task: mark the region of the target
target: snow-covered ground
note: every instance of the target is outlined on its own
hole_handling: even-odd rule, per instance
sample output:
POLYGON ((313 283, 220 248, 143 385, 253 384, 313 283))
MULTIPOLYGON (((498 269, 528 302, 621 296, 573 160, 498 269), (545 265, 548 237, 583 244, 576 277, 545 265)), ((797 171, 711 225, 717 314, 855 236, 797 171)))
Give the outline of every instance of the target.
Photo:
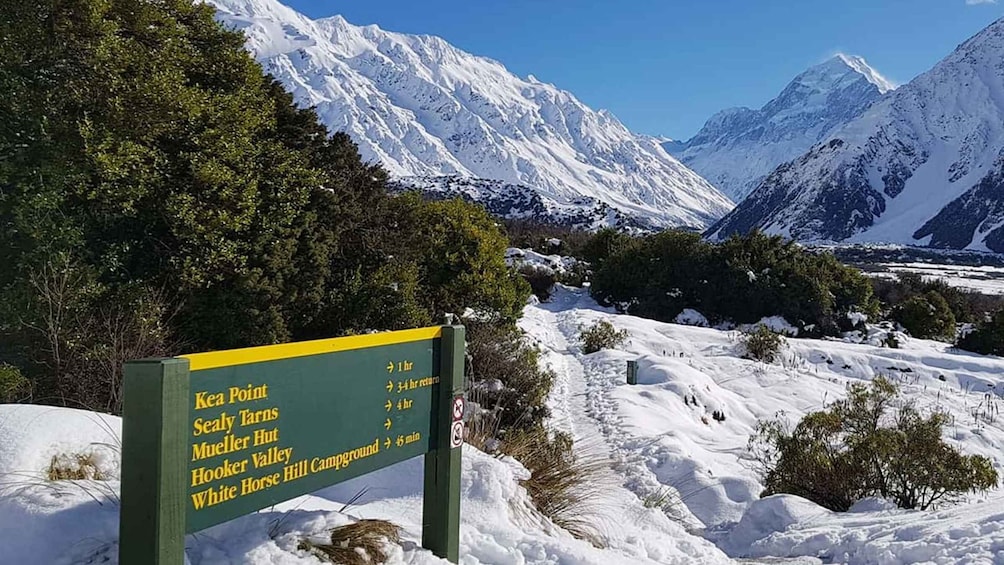
POLYGON ((1004 267, 990 266, 986 265, 980 266, 940 264, 934 264, 918 262, 908 263, 880 263, 874 266, 879 271, 871 271, 869 275, 892 278, 898 273, 914 273, 919 274, 926 280, 943 280, 951 286, 990 295, 1004 295, 1004 267))
POLYGON ((1001 470, 1004 423, 990 416, 1004 400, 1004 359, 954 352, 944 343, 905 338, 900 349, 826 340, 788 340, 783 362, 769 365, 741 359, 735 332, 663 323, 612 313, 597 306, 583 290, 560 288, 551 302, 528 307, 522 326, 537 342, 560 379, 554 407, 559 423, 585 442, 605 444, 624 485, 642 500, 662 500, 668 486, 679 493, 680 504, 667 506, 667 512, 704 533, 733 557, 807 556, 840 563, 1004 563, 1004 489, 973 497, 970 504, 933 512, 910 512, 884 508, 838 515, 796 497, 780 496, 758 501, 762 486, 744 458, 747 441, 757 419, 783 414, 794 421, 844 395, 847 384, 883 375, 900 383, 905 395, 923 408, 945 410, 953 416, 947 439, 967 452, 989 456, 1001 470), (622 348, 583 355, 575 344, 581 329, 603 318, 631 334, 622 348), (638 386, 625 383, 626 360, 639 360, 638 386), (727 420, 718 423, 710 416, 713 411, 724 411, 727 420), (697 397, 698 406, 683 402, 685 394, 697 397))
MULTIPOLYGON (((847 384, 885 375, 900 383, 906 395, 923 407, 944 409, 954 417, 945 438, 968 453, 986 454, 1001 470, 1004 424, 989 416, 1004 399, 1004 359, 960 353, 939 342, 905 339, 899 350, 839 341, 789 339, 782 362, 768 365, 739 358, 736 332, 656 322, 612 313, 596 305, 585 290, 559 286, 551 302, 528 304, 522 324, 558 378, 550 401, 554 425, 571 433, 592 458, 607 458, 612 464, 590 509, 605 550, 575 539, 532 510, 518 479, 527 473, 516 461, 490 457, 468 446, 464 451, 461 564, 605 564, 776 562, 775 558, 799 558, 789 563, 967 563, 1004 564, 1004 489, 973 497, 962 505, 925 512, 896 510, 879 501, 863 501, 851 513, 835 514, 797 497, 779 496, 758 500, 761 485, 744 458, 745 446, 756 420, 782 412, 794 420, 843 396, 847 384), (581 329, 603 318, 631 336, 621 348, 583 355, 577 343, 581 329), (639 360, 639 385, 625 384, 626 360, 639 360), (710 418, 714 410, 726 414, 723 423, 710 418), (697 405, 683 402, 685 396, 697 397, 697 405)), ((119 420, 81 411, 9 404, 0 410, 0 564, 39 564, 116 563, 119 420), (110 481, 48 482, 42 476, 52 457, 68 453, 88 454, 110 481)), ((190 536, 185 545, 192 565, 318 563, 296 547, 299 540, 355 518, 385 518, 404 527, 403 544, 391 547, 389 564, 445 563, 420 548, 422 464, 418 458, 190 536), (363 498, 344 508, 364 488, 363 498)))

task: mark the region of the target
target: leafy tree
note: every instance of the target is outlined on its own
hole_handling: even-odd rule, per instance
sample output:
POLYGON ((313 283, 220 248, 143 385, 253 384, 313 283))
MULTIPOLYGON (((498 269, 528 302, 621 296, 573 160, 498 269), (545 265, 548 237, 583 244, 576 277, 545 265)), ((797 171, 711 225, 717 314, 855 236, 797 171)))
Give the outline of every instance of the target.
POLYGON ((990 460, 980 455, 965 455, 942 440, 942 430, 948 418, 937 412, 924 418, 910 403, 901 403, 896 409, 898 390, 889 380, 877 378, 869 385, 851 384, 847 398, 834 403, 829 409, 808 414, 792 430, 780 419, 759 422, 749 444, 754 460, 759 467, 765 486, 764 496, 779 493, 797 494, 832 510, 844 511, 864 496, 880 496, 892 500, 900 507, 926 509, 936 504, 954 501, 967 492, 983 491, 997 486, 998 477, 990 460))
POLYGON ((899 323, 913 336, 922 339, 937 339, 954 340, 956 321, 946 300, 937 291, 929 291, 921 295, 916 295, 906 300, 895 308, 892 313, 892 318, 899 323))
POLYGON ((398 196, 392 202, 394 227, 402 237, 404 248, 400 251, 417 264, 420 284, 419 297, 434 319, 440 319, 444 313, 462 314, 470 307, 478 316, 504 323, 514 323, 520 316, 530 293, 529 285, 517 272, 506 264, 504 258, 507 240, 492 217, 481 207, 456 199, 437 201, 424 201, 415 193, 398 196))
POLYGON ((625 246, 631 241, 631 237, 613 228, 602 228, 595 233, 582 245, 581 254, 583 259, 597 266, 625 246))
POLYGON ((429 204, 412 197, 392 199, 385 192, 386 173, 378 166, 364 163, 347 134, 329 135, 312 110, 296 108, 291 97, 243 49, 244 37, 217 24, 210 6, 185 0, 31 0, 10 4, 0 22, 0 164, 0 287, 0 360, 16 365, 35 385, 36 399, 117 411, 120 358, 265 344, 427 324, 446 311, 460 312, 469 307, 511 324, 519 315, 527 295, 526 285, 504 265, 505 237, 482 209, 451 202, 429 204))

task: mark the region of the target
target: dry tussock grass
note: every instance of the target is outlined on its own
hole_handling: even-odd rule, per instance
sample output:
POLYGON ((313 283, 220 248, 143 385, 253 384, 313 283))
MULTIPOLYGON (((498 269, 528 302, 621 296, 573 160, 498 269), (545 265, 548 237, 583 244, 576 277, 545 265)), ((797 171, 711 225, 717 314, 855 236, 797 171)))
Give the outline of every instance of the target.
POLYGON ((51 481, 84 480, 106 481, 112 479, 100 468, 97 455, 93 453, 76 453, 74 454, 59 454, 52 457, 49 466, 45 471, 47 479, 51 481))
POLYGON ((550 434, 545 430, 517 434, 505 443, 502 450, 522 463, 530 472, 530 477, 522 482, 536 509, 554 523, 574 536, 600 548, 605 546, 600 526, 602 520, 604 495, 610 463, 594 449, 580 447, 573 451, 571 438, 562 434, 550 434))
POLYGON ((330 543, 317 543, 306 540, 300 541, 299 548, 307 551, 322 560, 343 565, 371 565, 385 562, 388 557, 385 548, 387 543, 399 543, 401 528, 387 520, 362 520, 332 529, 330 533, 330 543))

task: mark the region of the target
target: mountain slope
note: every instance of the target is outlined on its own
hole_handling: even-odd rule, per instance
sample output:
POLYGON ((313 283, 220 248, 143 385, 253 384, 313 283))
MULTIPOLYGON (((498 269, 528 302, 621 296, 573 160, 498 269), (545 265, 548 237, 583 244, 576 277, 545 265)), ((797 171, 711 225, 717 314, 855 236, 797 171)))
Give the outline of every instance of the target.
POLYGON ((840 54, 800 74, 775 98, 758 110, 742 107, 723 110, 711 118, 693 138, 685 142, 667 142, 664 148, 711 182, 736 202, 740 202, 776 167, 799 156, 840 127, 860 115, 876 100, 894 87, 861 58, 840 54))
POLYGON ((901 243, 947 248, 1004 252, 1004 169, 1004 18, 980 32, 931 69, 872 105, 864 114, 797 159, 776 168, 741 205, 707 232, 718 237, 757 228, 803 240, 901 243))
POLYGON ((598 200, 651 224, 704 227, 727 212, 733 204, 706 181, 663 151, 655 139, 632 134, 610 113, 590 109, 569 93, 530 77, 521 80, 497 62, 460 51, 439 38, 386 32, 375 26, 355 27, 338 16, 313 21, 272 0, 211 0, 224 24, 242 30, 248 37, 247 46, 267 70, 283 82, 301 104, 316 106, 321 119, 334 131, 345 130, 358 143, 364 159, 381 162, 395 177, 461 175, 530 186, 546 197, 565 204, 581 197, 598 200))

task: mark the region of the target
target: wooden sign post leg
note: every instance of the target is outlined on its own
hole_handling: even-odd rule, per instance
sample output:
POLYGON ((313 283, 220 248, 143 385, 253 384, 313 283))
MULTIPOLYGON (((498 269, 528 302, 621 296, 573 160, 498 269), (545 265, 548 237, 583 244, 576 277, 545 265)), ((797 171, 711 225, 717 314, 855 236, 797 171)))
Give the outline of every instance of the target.
POLYGON ((425 467, 422 546, 439 556, 456 564, 459 559, 460 492, 462 447, 451 448, 451 429, 453 425, 453 400, 463 394, 465 348, 465 329, 461 326, 445 326, 442 331, 442 342, 439 394, 434 400, 435 412, 437 418, 435 448, 425 455, 425 467))
POLYGON ((124 368, 124 415, 123 419, 119 565, 182 565, 184 561, 186 494, 188 405, 189 401, 189 361, 185 359, 154 359, 127 363, 124 368))

